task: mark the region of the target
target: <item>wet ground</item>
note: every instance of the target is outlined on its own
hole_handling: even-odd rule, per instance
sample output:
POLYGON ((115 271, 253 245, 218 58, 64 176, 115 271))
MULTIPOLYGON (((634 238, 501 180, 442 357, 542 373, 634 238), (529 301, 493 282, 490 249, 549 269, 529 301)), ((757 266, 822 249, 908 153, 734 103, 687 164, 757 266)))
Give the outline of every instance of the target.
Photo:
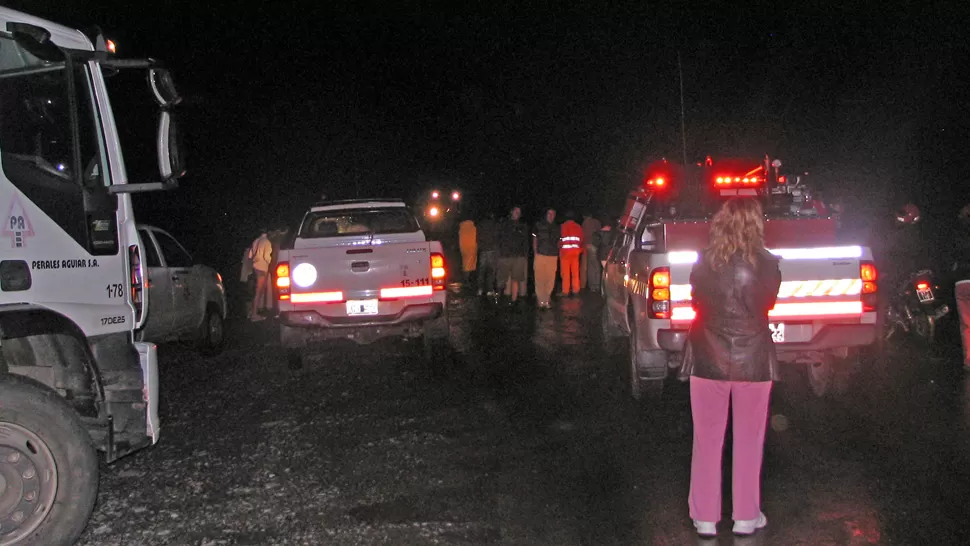
POLYGON ((363 347, 340 345, 314 355, 302 371, 287 370, 268 325, 235 325, 233 341, 222 356, 205 360, 180 347, 161 347, 163 437, 156 446, 104 468, 97 507, 81 545, 507 544, 511 545, 856 544, 970 544, 970 384, 954 351, 944 348, 932 353, 894 346, 886 358, 866 363, 866 372, 848 393, 817 399, 809 394, 800 373, 792 373, 774 390, 764 469, 763 504, 769 527, 751 538, 732 538, 728 493, 718 539, 698 540, 691 527, 686 505, 692 432, 686 385, 672 382, 659 403, 636 406, 623 395, 618 379, 622 352, 605 357, 600 346, 598 297, 560 300, 551 311, 497 308, 468 297, 453 300, 452 339, 455 351, 444 367, 429 366, 407 343, 389 342, 363 347))

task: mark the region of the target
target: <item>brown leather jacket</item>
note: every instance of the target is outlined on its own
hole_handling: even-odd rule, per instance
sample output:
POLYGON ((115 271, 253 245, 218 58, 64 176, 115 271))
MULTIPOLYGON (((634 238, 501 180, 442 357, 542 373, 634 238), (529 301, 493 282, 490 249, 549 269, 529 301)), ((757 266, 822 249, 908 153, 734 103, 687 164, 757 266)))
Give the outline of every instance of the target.
POLYGON ((692 300, 696 316, 690 330, 679 377, 684 380, 692 376, 714 380, 757 382, 780 380, 775 348, 768 325, 768 311, 774 306, 781 279, 777 258, 763 249, 757 256, 756 265, 752 266, 737 255, 720 271, 713 271, 702 254, 691 272, 692 300))

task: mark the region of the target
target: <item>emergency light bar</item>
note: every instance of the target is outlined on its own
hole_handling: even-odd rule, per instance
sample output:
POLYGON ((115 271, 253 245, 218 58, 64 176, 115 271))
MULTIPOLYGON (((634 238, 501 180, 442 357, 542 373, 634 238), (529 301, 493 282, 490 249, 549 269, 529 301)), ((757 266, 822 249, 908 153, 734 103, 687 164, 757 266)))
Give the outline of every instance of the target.
MULTIPOLYGON (((839 247, 797 248, 767 249, 772 254, 782 259, 791 260, 815 260, 838 259, 858 259, 862 257, 862 246, 841 246, 839 247)), ((669 264, 692 264, 696 262, 699 255, 694 251, 673 251, 668 253, 669 264)))

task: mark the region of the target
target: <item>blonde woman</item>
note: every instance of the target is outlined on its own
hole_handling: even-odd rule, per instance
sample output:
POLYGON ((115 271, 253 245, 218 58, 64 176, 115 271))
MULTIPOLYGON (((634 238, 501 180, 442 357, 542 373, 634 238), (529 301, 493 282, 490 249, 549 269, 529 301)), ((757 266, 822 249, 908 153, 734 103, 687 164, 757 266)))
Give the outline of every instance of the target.
POLYGON ((691 406, 694 429, 689 508, 697 532, 704 537, 716 535, 716 524, 721 518, 721 458, 730 401, 733 419, 733 481, 732 485, 734 534, 748 535, 766 526, 767 520, 760 507, 760 479, 768 406, 772 382, 778 379, 777 358, 768 323, 768 312, 774 306, 781 279, 777 259, 764 248, 764 216, 759 202, 753 198, 738 198, 727 201, 712 220, 709 246, 701 255, 691 273, 692 299, 696 317, 691 327, 680 376, 690 381, 691 406))

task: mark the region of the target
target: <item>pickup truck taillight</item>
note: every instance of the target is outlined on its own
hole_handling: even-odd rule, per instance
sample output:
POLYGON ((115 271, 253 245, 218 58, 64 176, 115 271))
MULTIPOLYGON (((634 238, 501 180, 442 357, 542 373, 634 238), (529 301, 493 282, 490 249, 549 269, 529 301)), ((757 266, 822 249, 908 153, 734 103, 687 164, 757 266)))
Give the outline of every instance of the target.
POLYGON ((878 273, 875 264, 870 261, 862 261, 860 264, 860 277, 863 283, 861 296, 863 305, 863 312, 877 311, 879 297, 878 292, 878 273))
POLYGON ((275 273, 275 283, 277 290, 279 300, 283 301, 290 300, 290 287, 291 283, 290 276, 290 270, 288 262, 282 262, 277 265, 275 273))
POLYGON ((130 281, 129 291, 131 295, 131 301, 135 310, 135 325, 141 321, 143 310, 143 300, 142 293, 143 283, 140 253, 138 245, 130 245, 129 250, 129 283, 130 281))
POLYGON ((431 253, 430 257, 432 286, 434 290, 444 290, 445 286, 446 273, 445 260, 443 254, 439 253, 431 253))
POLYGON ((665 267, 654 268, 650 275, 648 285, 648 311, 651 318, 658 319, 669 319, 671 315, 670 292, 670 273, 669 268, 665 267))

